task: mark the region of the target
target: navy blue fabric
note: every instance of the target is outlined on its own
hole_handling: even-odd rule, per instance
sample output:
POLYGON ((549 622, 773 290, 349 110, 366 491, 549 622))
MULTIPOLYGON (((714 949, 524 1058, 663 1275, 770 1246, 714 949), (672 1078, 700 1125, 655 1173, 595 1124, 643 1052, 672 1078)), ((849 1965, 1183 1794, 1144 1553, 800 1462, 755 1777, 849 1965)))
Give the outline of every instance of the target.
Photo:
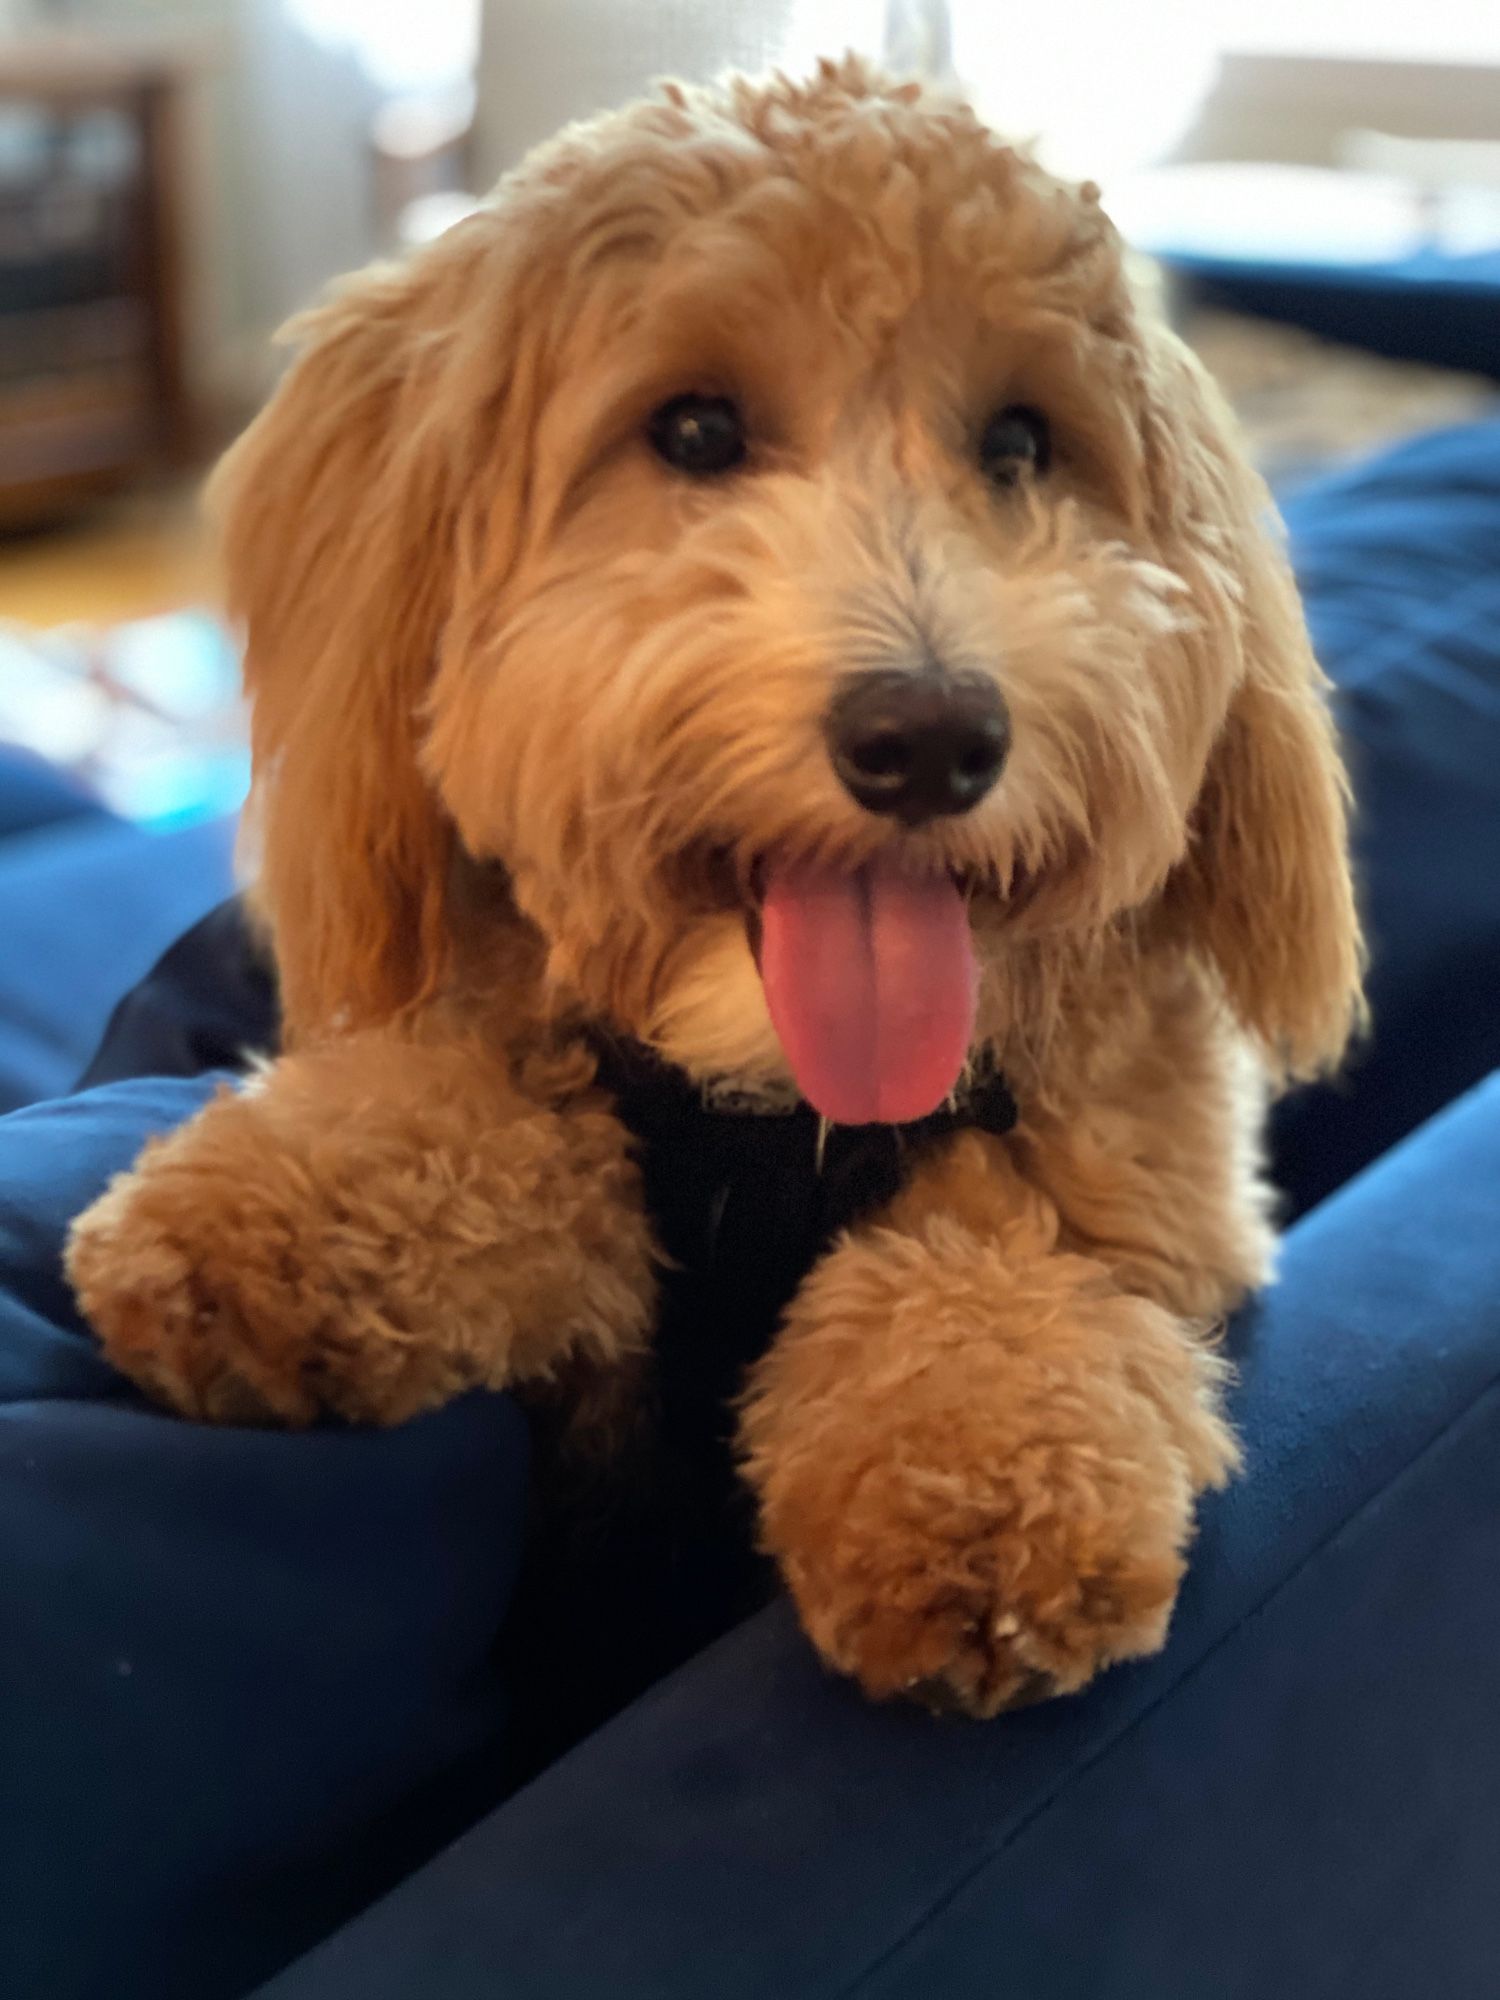
POLYGON ((84 1089, 132 1076, 191 1077, 216 1067, 243 1073, 247 1052, 266 1057, 280 1049, 281 1029, 277 981, 270 953, 249 922, 243 898, 235 895, 217 906, 172 944, 146 978, 126 994, 111 1015, 104 1037, 79 1082, 84 1089))
POLYGON ((1168 1648, 1157 1659, 1111 1674, 1085 1695, 979 1726, 871 1704, 820 1672, 783 1606, 745 1625, 565 1759, 361 1920, 265 1988, 264 2000, 561 2000, 767 2000, 1210 2000, 1488 2000, 1500 1958, 1500 1361, 1500 1078, 1494 1079, 1320 1209, 1289 1238, 1282 1281, 1235 1330, 1248 1476, 1210 1503, 1168 1648))
POLYGON ((388 1886, 496 1798, 495 1758, 507 1709, 494 1650, 518 1563, 526 1466, 525 1426, 506 1398, 476 1395, 397 1431, 290 1435, 186 1425, 145 1406, 103 1362, 78 1317, 58 1265, 65 1225, 153 1133, 177 1125, 212 1093, 212 1077, 127 1082, 0 1118, 0 1991, 9 2000, 210 2000, 241 1992, 388 1886))
POLYGON ((1428 248, 1402 260, 1364 264, 1260 261, 1166 251, 1159 253, 1198 303, 1294 324, 1321 336, 1392 357, 1500 377, 1500 253, 1491 251, 1453 257, 1428 248))
POLYGON ((21 746, 0 741, 0 840, 78 818, 111 819, 112 815, 81 783, 21 746))
POLYGON ((233 826, 222 821, 157 834, 107 817, 86 816, 31 832, 0 845, 0 1112, 70 1090, 93 1052, 113 1008, 124 991, 142 977, 173 938, 228 893, 232 885, 233 826))
POLYGON ((1286 508, 1294 558, 1319 656, 1333 677, 1357 801, 1355 851, 1373 957, 1369 989, 1375 1023, 1371 1042, 1337 1085, 1299 1093, 1281 1107, 1275 1126, 1277 1175, 1297 1214, 1310 1206, 1500 1062, 1500 618, 1500 421, 1424 436, 1309 489, 1286 508))

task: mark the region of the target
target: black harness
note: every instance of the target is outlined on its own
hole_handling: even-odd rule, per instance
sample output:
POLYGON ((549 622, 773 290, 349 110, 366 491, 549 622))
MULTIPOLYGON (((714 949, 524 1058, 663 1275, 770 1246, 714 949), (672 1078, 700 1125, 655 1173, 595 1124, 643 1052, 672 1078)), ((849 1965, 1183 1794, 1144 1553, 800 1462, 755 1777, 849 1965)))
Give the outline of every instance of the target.
POLYGON ((826 1125, 805 1102, 781 1111, 717 1103, 683 1073, 638 1043, 598 1033, 592 1038, 601 1081, 637 1144, 648 1212, 667 1260, 662 1312, 669 1321, 687 1308, 696 1321, 743 1323, 752 1345, 763 1345, 779 1315, 812 1265, 837 1236, 874 1215, 900 1192, 917 1164, 952 1135, 969 1128, 1003 1136, 1016 1125, 1017 1107, 1003 1077, 994 1072, 950 1104, 915 1124, 850 1127, 826 1125))

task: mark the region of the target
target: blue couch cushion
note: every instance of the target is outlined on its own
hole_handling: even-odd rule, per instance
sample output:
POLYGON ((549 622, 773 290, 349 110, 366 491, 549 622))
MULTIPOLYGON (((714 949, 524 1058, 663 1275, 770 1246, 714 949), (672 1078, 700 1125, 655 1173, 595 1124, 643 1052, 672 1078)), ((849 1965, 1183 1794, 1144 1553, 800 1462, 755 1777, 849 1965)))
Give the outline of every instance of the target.
POLYGON ((1248 1475, 1210 1503, 1166 1651, 1072 1698, 978 1725, 872 1704, 820 1671, 783 1605, 736 1631, 545 1774, 374 1910, 266 1988, 264 2000, 554 2000, 578 1994, 618 2000, 998 2000, 1482 2000, 1500 1967, 1500 1593, 1500 1229, 1500 1078, 1492 1080, 1322 1207, 1289 1237, 1282 1281, 1234 1330, 1248 1475))
POLYGON ((79 781, 19 745, 0 741, 0 840, 79 818, 110 820, 114 816, 79 781))
POLYGON ((20 2000, 205 2000, 242 1991, 397 1879, 497 1796, 491 1767, 506 1713, 495 1649, 518 1559, 527 1455, 524 1425, 506 1398, 476 1395, 397 1431, 287 1434, 189 1426, 148 1407, 106 1366, 76 1314, 58 1262, 67 1221, 157 1132, 191 1114, 216 1086, 206 1077, 127 1082, 0 1118, 0 1994, 20 2000))
POLYGON ((233 825, 212 821, 158 834, 106 817, 86 816, 31 832, 0 845, 0 1112, 73 1089, 121 995, 143 976, 174 937, 227 894, 232 886, 233 825))
POLYGON ((1277 1176, 1299 1214, 1500 1063, 1500 609, 1500 421, 1424 436, 1313 487, 1286 507, 1294 558, 1319 656, 1334 679, 1357 800, 1355 852, 1372 951, 1373 1038, 1338 1084, 1299 1093, 1281 1107, 1275 1126, 1277 1176))

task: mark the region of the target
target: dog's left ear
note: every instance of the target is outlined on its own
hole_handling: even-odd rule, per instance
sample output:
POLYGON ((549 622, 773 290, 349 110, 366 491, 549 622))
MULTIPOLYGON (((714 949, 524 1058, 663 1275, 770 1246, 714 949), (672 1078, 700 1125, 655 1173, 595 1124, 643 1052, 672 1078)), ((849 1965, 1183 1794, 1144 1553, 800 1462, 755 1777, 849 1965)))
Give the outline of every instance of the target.
POLYGON ((1328 704, 1329 685, 1314 656, 1268 491, 1241 455, 1227 408, 1194 359, 1171 336, 1159 336, 1148 369, 1144 431, 1155 528, 1169 564, 1183 572, 1206 623, 1201 643, 1230 649, 1234 686, 1191 817, 1188 850, 1166 886, 1166 909, 1216 963, 1230 1006, 1279 1075, 1291 1079, 1335 1065, 1362 1016, 1362 946, 1348 855, 1348 785, 1328 704))
POLYGON ((424 705, 463 570, 465 505, 497 565, 517 520, 527 461, 524 310, 511 310, 512 276, 505 213, 497 207, 472 217, 402 266, 378 267, 345 282, 289 330, 299 352, 272 399, 216 470, 209 498, 219 526, 230 609, 245 627, 245 681, 253 703, 254 782, 251 823, 260 835, 256 898, 273 931, 287 1041, 395 1019, 421 1005, 446 977, 450 929, 445 897, 456 837, 420 764, 424 705))

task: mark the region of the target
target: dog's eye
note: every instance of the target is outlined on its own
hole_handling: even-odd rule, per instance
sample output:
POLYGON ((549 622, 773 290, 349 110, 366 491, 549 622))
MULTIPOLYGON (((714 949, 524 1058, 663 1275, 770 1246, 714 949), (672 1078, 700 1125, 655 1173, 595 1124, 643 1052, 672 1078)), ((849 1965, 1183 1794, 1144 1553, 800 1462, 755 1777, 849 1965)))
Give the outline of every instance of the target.
POLYGON ((701 478, 731 471, 745 459, 747 447, 742 418, 735 404, 727 398, 688 394, 673 398, 654 413, 648 425, 648 439, 658 455, 677 470, 701 478))
POLYGON ((1002 407, 988 421, 979 443, 979 460, 982 471, 991 482, 1000 487, 1013 487, 1028 472, 1040 474, 1047 470, 1051 456, 1050 430, 1045 415, 1029 405, 1015 404, 1002 407))

